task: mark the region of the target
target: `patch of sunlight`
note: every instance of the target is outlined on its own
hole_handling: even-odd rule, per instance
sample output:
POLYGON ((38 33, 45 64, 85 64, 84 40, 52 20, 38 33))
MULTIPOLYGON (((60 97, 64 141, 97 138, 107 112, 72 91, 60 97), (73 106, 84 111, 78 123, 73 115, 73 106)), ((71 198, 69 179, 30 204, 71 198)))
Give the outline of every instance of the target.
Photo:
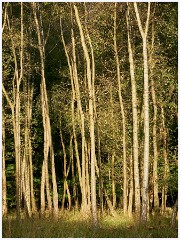
POLYGON ((102 221, 104 225, 111 227, 119 227, 119 226, 123 227, 127 227, 131 225, 132 227, 133 223, 133 219, 127 216, 126 216, 122 213, 120 214, 116 214, 118 215, 114 217, 112 216, 105 216, 102 221))

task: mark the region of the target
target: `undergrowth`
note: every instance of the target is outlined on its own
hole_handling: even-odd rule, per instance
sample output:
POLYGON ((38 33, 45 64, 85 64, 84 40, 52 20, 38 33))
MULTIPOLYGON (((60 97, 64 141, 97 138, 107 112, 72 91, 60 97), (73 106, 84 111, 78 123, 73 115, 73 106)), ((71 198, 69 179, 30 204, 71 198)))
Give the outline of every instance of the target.
POLYGON ((138 221, 134 217, 130 218, 128 216, 124 216, 122 213, 118 213, 116 217, 113 217, 106 214, 99 216, 98 226, 95 228, 92 223, 91 219, 87 217, 84 219, 80 212, 66 212, 60 213, 58 220, 54 220, 48 216, 41 218, 37 215, 32 218, 22 218, 19 222, 12 214, 8 216, 2 220, 2 237, 5 238, 178 238, 178 229, 177 225, 173 228, 170 227, 170 216, 162 216, 158 215, 150 217, 146 225, 146 226, 139 225, 138 221))

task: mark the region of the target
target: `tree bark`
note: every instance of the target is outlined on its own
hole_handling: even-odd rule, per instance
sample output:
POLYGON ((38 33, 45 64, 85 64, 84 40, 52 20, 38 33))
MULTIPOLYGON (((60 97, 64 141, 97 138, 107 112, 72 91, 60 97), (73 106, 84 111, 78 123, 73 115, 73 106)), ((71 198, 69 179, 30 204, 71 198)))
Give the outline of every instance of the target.
POLYGON ((80 116, 81 120, 81 129, 82 147, 82 175, 81 173, 82 179, 81 177, 82 183, 82 211, 85 215, 87 211, 87 206, 86 189, 86 185, 85 174, 86 170, 85 155, 85 131, 84 114, 82 108, 80 92, 79 81, 78 77, 76 61, 75 43, 74 32, 72 28, 72 39, 73 57, 73 68, 72 66, 73 77, 75 89, 76 96, 78 109, 78 112, 80 116))
POLYGON ((130 218, 132 216, 133 200, 133 161, 132 156, 132 152, 131 150, 130 161, 130 180, 129 193, 129 197, 128 210, 128 214, 130 218))
POLYGON ((165 121, 164 111, 164 107, 162 105, 161 107, 161 116, 162 120, 163 134, 163 149, 164 165, 164 174, 163 179, 164 183, 162 189, 162 207, 161 205, 162 212, 163 214, 166 210, 166 206, 167 194, 167 181, 169 166, 168 167, 167 150, 167 135, 165 121))
POLYGON ((115 3, 114 18, 114 47, 116 63, 117 71, 118 90, 119 100, 120 104, 122 121, 123 137, 123 210, 125 215, 127 212, 127 168, 126 149, 126 121, 124 107, 122 96, 121 78, 120 71, 120 66, 118 54, 117 43, 117 39, 116 35, 117 35, 116 31, 117 27, 116 25, 117 19, 117 3, 115 3))
MULTIPOLYGON (((75 88, 74 77, 73 64, 71 64, 70 58, 68 53, 64 38, 62 27, 61 17, 60 20, 60 25, 61 33, 61 37, 63 44, 69 69, 69 73, 71 81, 72 94, 71 109, 72 122, 73 132, 74 140, 75 150, 77 165, 79 180, 81 192, 81 194, 83 194, 82 179, 81 170, 79 154, 78 148, 78 144, 76 135, 75 122, 75 112, 74 108, 75 96, 75 88)), ((73 28, 71 31, 71 38, 73 44, 73 28)))
POLYGON ((6 180, 6 173, 5 156, 5 118, 4 109, 2 109, 2 215, 3 217, 6 216, 7 212, 7 197, 6 180))
MULTIPOLYGON (((48 164, 48 156, 50 152, 51 168, 52 175, 53 195, 53 213, 55 220, 58 216, 58 199, 57 186, 55 170, 54 157, 54 151, 52 143, 51 127, 50 122, 48 103, 46 87, 45 70, 45 66, 44 62, 45 58, 45 51, 44 47, 45 47, 43 32, 43 27, 41 23, 41 19, 39 19, 38 21, 37 12, 37 5, 36 3, 32 3, 34 18, 36 26, 37 33, 38 39, 38 47, 40 55, 41 65, 41 94, 42 114, 43 118, 44 134, 44 152, 45 174, 47 195, 48 201, 48 206, 51 213, 52 200, 51 202, 51 199, 49 189, 49 185, 48 164)), ((41 13, 40 15, 39 13, 40 17, 41 18, 41 13)))
POLYGON ((173 210, 171 218, 171 227, 174 227, 175 226, 176 218, 178 210, 178 196, 175 203, 175 204, 173 208, 173 210))
POLYGON ((138 145, 139 147, 138 140, 138 120, 137 105, 137 101, 136 84, 134 68, 135 68, 134 64, 133 55, 130 37, 129 22, 129 7, 128 5, 127 16, 127 22, 128 42, 128 48, 129 56, 130 72, 131 78, 132 98, 132 103, 133 123, 133 150, 134 170, 134 185, 135 191, 134 189, 135 197, 135 212, 137 215, 138 217, 140 214, 140 191, 139 172, 139 163, 138 154, 139 156, 138 149, 138 145))
POLYGON ((157 169, 158 161, 158 157, 157 138, 157 105, 155 87, 153 77, 153 73, 155 65, 155 61, 153 60, 154 46, 154 21, 152 24, 152 38, 151 49, 149 59, 149 64, 150 68, 149 69, 151 76, 150 80, 151 82, 151 92, 153 104, 153 111, 154 109, 153 118, 153 149, 154 153, 153 166, 153 192, 154 204, 154 208, 158 208, 159 207, 158 188, 158 176, 157 169))
POLYGON ((88 83, 89 99, 89 110, 90 128, 91 148, 91 194, 92 212, 93 222, 96 227, 97 225, 97 216, 96 197, 96 186, 95 167, 95 143, 94 124, 94 118, 93 99, 92 81, 91 76, 91 67, 90 60, 87 48, 84 37, 84 35, 82 27, 80 20, 78 11, 76 6, 74 4, 75 15, 77 23, 79 28, 81 39, 81 41, 85 57, 87 66, 87 79, 88 83))
POLYGON ((147 217, 148 201, 148 190, 149 170, 149 85, 148 66, 147 45, 147 36, 149 24, 150 10, 150 3, 148 3, 147 19, 146 22, 145 26, 145 30, 143 30, 142 24, 140 18, 138 10, 137 3, 134 3, 134 7, 138 24, 139 31, 140 31, 143 42, 143 53, 144 73, 144 156, 143 177, 142 198, 142 204, 141 221, 144 225, 147 221, 147 217))

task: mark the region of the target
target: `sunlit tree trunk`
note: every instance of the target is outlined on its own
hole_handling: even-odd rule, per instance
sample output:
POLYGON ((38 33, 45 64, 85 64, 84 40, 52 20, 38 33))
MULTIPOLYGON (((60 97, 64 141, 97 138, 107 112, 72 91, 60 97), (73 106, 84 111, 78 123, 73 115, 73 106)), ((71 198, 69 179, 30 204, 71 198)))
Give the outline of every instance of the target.
POLYGON ((24 130, 24 154, 22 166, 22 182, 24 198, 26 209, 27 216, 31 217, 32 213, 36 213, 36 205, 34 196, 33 175, 32 156, 31 135, 30 131, 32 112, 32 105, 33 89, 34 88, 30 89, 29 83, 28 83, 24 81, 24 93, 27 93, 23 95, 24 99, 24 110, 25 114, 24 119, 25 117, 24 130))
POLYGON ((91 67, 90 60, 87 48, 84 37, 84 35, 82 27, 80 20, 78 11, 76 6, 74 4, 75 15, 76 19, 79 29, 81 38, 81 42, 83 49, 86 61, 87 67, 87 79, 88 83, 89 99, 89 111, 90 129, 91 149, 91 196, 92 212, 93 222, 96 227, 97 224, 97 215, 96 196, 96 186, 95 167, 95 143, 94 124, 94 117, 93 98, 92 80, 91 75, 91 67))
POLYGON ((72 90, 72 102, 71 106, 72 110, 72 116, 73 132, 74 136, 75 150, 77 163, 79 179, 81 190, 82 196, 82 200, 81 209, 83 214, 87 214, 87 206, 86 185, 86 176, 85 178, 86 172, 86 167, 85 146, 86 142, 85 137, 84 114, 82 108, 80 93, 80 89, 77 70, 76 61, 75 40, 74 34, 74 30, 72 28, 71 31, 72 51, 73 59, 71 63, 70 59, 64 39, 61 20, 60 18, 61 36, 61 37, 65 51, 66 56, 68 63, 69 70, 71 82, 72 90), (74 103, 75 99, 77 100, 78 114, 80 115, 81 123, 81 127, 82 147, 82 167, 81 169, 79 156, 78 145, 76 135, 75 124, 75 120, 74 103))
POLYGON ((151 87, 151 92, 153 104, 153 111, 154 109, 153 118, 153 149, 154 153, 153 166, 153 190, 154 206, 155 208, 159 207, 158 188, 158 176, 157 169, 158 161, 158 157, 157 138, 157 104, 156 97, 155 86, 153 78, 153 74, 155 66, 155 61, 153 61, 154 45, 154 21, 152 24, 152 36, 151 49, 149 57, 149 66, 150 66, 149 70, 151 75, 150 79, 151 87))
MULTIPOLYGON (((96 163, 96 168, 99 179, 99 190, 100 200, 100 204, 101 214, 103 211, 103 185, 101 173, 101 159, 100 142, 100 133, 99 129, 97 113, 96 108, 96 103, 95 86, 95 67, 94 52, 91 39, 89 33, 88 25, 87 22, 87 18, 85 21, 85 30, 86 34, 89 44, 91 52, 92 74, 92 93, 93 97, 94 115, 94 120, 96 124, 97 132, 98 151, 98 157, 96 163)), ((88 17, 88 13, 85 2, 84 4, 85 10, 85 19, 87 15, 88 17)), ((86 77, 86 72, 85 74, 85 79, 86 77)))
MULTIPOLYGON (((61 208, 63 212, 64 208, 64 205, 66 193, 67 191, 68 199, 68 207, 70 211, 71 205, 71 198, 69 189, 68 185, 67 180, 68 175, 71 162, 70 161, 69 166, 67 170, 67 158, 65 146, 62 133, 61 120, 60 118, 60 137, 63 150, 64 160, 64 168, 63 172, 64 180, 64 191, 62 203, 62 207, 61 208)), ((61 119, 61 116, 60 117, 61 119)))
POLYGON ((148 66, 147 45, 147 36, 149 24, 150 10, 150 3, 148 3, 147 19, 146 22, 145 26, 145 30, 143 30, 142 24, 140 18, 138 10, 137 3, 134 3, 134 7, 138 24, 139 30, 140 31, 143 42, 143 53, 144 73, 144 162, 143 169, 142 198, 142 206, 141 221, 142 223, 146 223, 147 219, 148 199, 148 189, 149 183, 148 185, 149 175, 149 85, 148 66))
MULTIPOLYGON (((114 168, 115 162, 115 152, 113 148, 112 152, 111 163, 111 176, 112 184, 111 182, 112 188, 112 197, 113 207, 115 210, 116 204, 116 195, 115 180, 115 166, 114 168)), ((112 87, 112 83, 110 86, 110 97, 111 113, 111 118, 114 119, 114 110, 113 112, 114 106, 113 100, 112 87)), ((112 123, 112 133, 113 131, 112 135, 113 135, 112 137, 115 142, 115 135, 114 137, 115 129, 113 121, 112 123)))
POLYGON ((128 214, 131 218, 132 214, 133 202, 133 192, 134 194, 133 187, 133 161, 132 156, 132 152, 131 150, 130 160, 130 164, 129 162, 130 166, 130 177, 129 192, 129 197, 128 210, 128 214))
POLYGON ((5 157, 5 118, 4 109, 2 109, 2 216, 6 216, 7 212, 7 199, 6 194, 7 196, 6 181, 6 174, 5 157))
POLYGON ((123 137, 123 210, 125 215, 127 212, 127 167, 126 150, 126 123, 124 107, 122 96, 121 82, 120 67, 119 59, 118 55, 116 31, 117 25, 116 27, 117 17, 117 9, 117 3, 115 3, 114 18, 114 47, 116 63, 117 71, 118 88, 119 100, 120 104, 122 121, 123 137))
POLYGON ((75 204, 75 208, 77 211, 78 206, 77 197, 77 191, 75 176, 75 171, 74 162, 74 158, 73 143, 73 139, 74 135, 72 135, 70 142, 70 161, 72 162, 71 167, 72 174, 73 188, 73 195, 72 199, 73 197, 75 204))
POLYGON ((129 60, 130 68, 131 83, 132 93, 132 103, 133 123, 133 150, 134 170, 134 182, 135 206, 135 211, 138 217, 140 214, 140 191, 139 172, 138 147, 139 146, 138 141, 138 122, 137 103, 136 83, 135 76, 133 55, 130 36, 129 16, 129 7, 128 5, 127 16, 127 23, 128 43, 129 60))
MULTIPOLYGON (((10 35, 11 41, 11 47, 14 60, 14 68, 13 89, 13 96, 14 98, 12 102, 11 99, 10 99, 3 84, 2 87, 3 93, 11 109, 12 117, 13 128, 14 140, 15 154, 16 176, 16 214, 18 219, 20 219, 21 206, 22 192, 22 182, 21 169, 22 165, 21 152, 21 131, 20 110, 21 105, 20 92, 20 87, 22 82, 23 74, 23 67, 24 45, 24 32, 23 11, 23 3, 21 3, 21 25, 20 42, 19 53, 17 53, 17 49, 15 47, 11 25, 9 19, 7 8, 5 14, 6 20, 3 25, 3 31, 6 24, 5 23, 7 23, 7 27, 10 35), (19 59, 18 61, 17 56, 17 54, 19 59)), ((8 6, 7 4, 6 7, 8 6)))
POLYGON ((85 142, 85 147, 86 163, 86 187, 87 201, 88 199, 87 204, 87 208, 89 212, 91 208, 91 201, 90 196, 91 198, 90 189, 90 184, 89 169, 89 160, 90 158, 89 149, 88 145, 89 147, 89 143, 85 142))
POLYGON ((45 49, 44 51, 45 44, 45 40, 43 34, 43 28, 42 24, 41 15, 39 11, 39 18, 38 20, 37 14, 38 10, 38 6, 36 3, 32 3, 34 18, 37 32, 38 40, 38 47, 40 55, 41 65, 41 92, 42 114, 43 118, 44 136, 44 156, 45 170, 46 186, 48 202, 50 213, 51 211, 51 199, 49 189, 48 165, 48 156, 50 153, 51 167, 52 176, 53 194, 53 214, 56 219, 58 216, 58 199, 57 186, 55 170, 54 157, 54 151, 52 143, 51 127, 50 123, 49 112, 47 94, 46 86, 45 73, 45 66, 44 62, 45 58, 45 49))
POLYGON ((78 110, 81 120, 81 128, 82 146, 82 179, 82 212, 85 213, 87 212, 87 207, 86 188, 86 184, 85 175, 86 171, 85 154, 85 129, 84 118, 84 114, 82 108, 81 98, 80 93, 80 89, 78 75, 77 71, 76 58, 75 43, 74 32, 72 28, 72 37, 73 55, 73 64, 72 68, 75 91, 76 95, 78 110))

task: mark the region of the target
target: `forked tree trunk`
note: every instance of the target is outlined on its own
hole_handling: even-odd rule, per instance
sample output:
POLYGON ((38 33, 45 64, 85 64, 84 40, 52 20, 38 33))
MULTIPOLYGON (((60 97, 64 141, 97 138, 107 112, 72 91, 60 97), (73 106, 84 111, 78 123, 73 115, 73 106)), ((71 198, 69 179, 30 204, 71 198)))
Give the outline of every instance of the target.
POLYGON ((78 11, 76 6, 74 4, 75 15, 76 19, 79 29, 81 38, 81 42, 83 49, 86 61, 87 67, 87 79, 88 83, 89 99, 89 111, 90 129, 91 149, 91 196, 92 212, 93 222, 96 227, 97 225, 97 215, 96 196, 96 186, 95 167, 95 142, 94 123, 94 117, 93 98, 92 80, 91 75, 91 67, 90 60, 87 48, 84 37, 84 35, 82 27, 80 20, 78 11))
MULTIPOLYGON (((42 169, 45 168, 45 178, 46 188, 48 203, 49 210, 51 213, 52 203, 50 193, 49 184, 48 163, 48 155, 50 155, 51 165, 52 180, 53 190, 53 213, 55 220, 58 216, 58 199, 57 186, 55 169, 54 158, 54 151, 52 143, 51 127, 50 122, 48 103, 46 87, 45 72, 45 66, 44 62, 45 58, 45 52, 44 48, 45 46, 45 42, 43 34, 43 30, 41 16, 40 11, 39 14, 39 18, 38 20, 37 14, 38 8, 37 10, 37 5, 36 3, 32 3, 32 5, 34 17, 37 33, 38 41, 38 47, 40 55, 41 67, 41 94, 42 114, 43 118, 44 136, 44 165, 42 169)), ((44 175, 43 171, 42 174, 42 178, 43 180, 44 175)))
MULTIPOLYGON (((93 97, 94 115, 94 120, 96 124, 97 132, 98 150, 98 157, 96 163, 96 169, 99 179, 99 190, 100 204, 100 208, 101 214, 103 211, 103 186, 101 172, 101 159, 100 142, 100 133, 99 129, 97 113, 96 108, 96 102, 95 87, 94 82, 95 84, 95 67, 94 52, 91 39, 89 35, 89 32, 87 24, 86 25, 87 20, 86 18, 85 23, 85 30, 86 34, 89 44, 91 52, 92 73, 92 93, 93 97)), ((85 12, 85 17, 88 16, 87 7, 86 9, 86 5, 84 2, 85 12)), ((85 74, 85 80, 86 78, 86 72, 85 74)), ((86 80, 85 83, 86 85, 86 80)))
MULTIPOLYGON (((70 211, 71 205, 71 198, 69 189, 67 181, 68 173, 69 175, 69 170, 71 163, 71 161, 70 161, 68 169, 67 168, 67 159, 65 146, 62 133, 61 120, 60 118, 60 126, 59 124, 60 132, 60 137, 63 150, 64 160, 64 169, 63 173, 64 179, 64 191, 62 203, 62 208, 61 206, 62 211, 64 210, 64 206, 66 193, 67 191, 68 199, 68 208, 70 211)), ((60 117, 61 119, 61 116, 60 117)))
POLYGON ((7 11, 6 14, 7 26, 10 34, 11 40, 12 53, 14 58, 14 67, 15 65, 14 76, 15 82, 13 90, 14 100, 14 102, 11 102, 11 101, 4 87, 5 86, 2 86, 3 90, 3 92, 10 106, 12 114, 13 131, 14 135, 15 158, 16 172, 16 213, 17 219, 20 219, 21 206, 22 192, 22 183, 21 168, 22 162, 21 164, 22 159, 21 152, 21 136, 20 109, 21 105, 20 92, 20 86, 22 81, 23 75, 23 68, 24 46, 24 32, 23 11, 23 3, 21 3, 21 28, 20 43, 19 54, 18 56, 19 60, 17 60, 17 56, 14 43, 12 31, 10 24, 9 17, 7 11), (18 67, 18 63, 19 61, 19 65, 18 67))
POLYGON ((81 129, 82 147, 82 175, 81 173, 82 179, 82 213, 86 214, 87 210, 87 206, 86 189, 86 184, 85 175, 86 171, 85 154, 85 131, 84 114, 82 108, 80 90, 79 81, 78 77, 76 59, 75 43, 74 32, 72 28, 72 36, 71 34, 72 40, 73 58, 73 63, 72 67, 73 77, 75 89, 76 96, 77 102, 78 112, 80 116, 81 122, 81 129))
POLYGON ((130 36, 129 16, 129 6, 128 4, 127 17, 127 23, 128 43, 129 60, 130 68, 131 83, 132 93, 132 103, 133 123, 133 150, 134 170, 134 184, 135 204, 135 212, 139 217, 140 213, 140 191, 139 172, 139 163, 138 154, 139 156, 138 149, 138 145, 139 147, 138 140, 138 122, 137 103, 136 83, 135 76, 133 55, 130 36))
POLYGON ((147 221, 147 217, 148 211, 147 213, 148 205, 148 189, 149 183, 148 185, 149 175, 149 85, 148 66, 147 45, 147 36, 149 24, 150 10, 150 3, 148 3, 148 5, 147 18, 145 26, 145 30, 143 30, 142 24, 140 18, 138 10, 137 3, 134 3, 134 7, 138 24, 139 31, 140 31, 143 42, 143 53, 144 73, 144 162, 143 169, 142 198, 142 204, 141 221, 144 225, 147 221))
POLYGON ((72 90, 72 100, 71 105, 73 132, 75 148, 75 151, 77 163, 78 173, 80 186, 82 197, 82 203, 81 207, 82 213, 84 210, 84 214, 87 210, 87 206, 86 189, 85 174, 86 170, 85 157, 85 148, 86 140, 85 142, 84 123, 84 114, 82 110, 82 107, 80 95, 80 90, 78 76, 77 71, 76 60, 75 43, 74 32, 72 28, 71 31, 72 51, 73 59, 71 63, 70 59, 64 39, 61 20, 60 18, 61 37, 63 44, 68 64, 72 90), (82 169, 80 165, 80 160, 78 148, 78 144, 76 135, 75 122, 75 114, 74 105, 75 99, 77 100, 78 110, 78 114, 80 115, 81 123, 81 127, 82 147, 82 169))
POLYGON ((27 213, 27 214, 30 218, 32 214, 36 212, 36 205, 34 195, 33 176, 32 156, 31 136, 30 131, 30 126, 32 114, 32 105, 33 89, 30 89, 30 88, 27 82, 24 82, 24 91, 26 94, 24 97, 25 118, 25 122, 24 127, 25 125, 24 136, 24 152, 23 165, 22 170, 23 168, 22 175, 22 179, 24 199, 27 213))

